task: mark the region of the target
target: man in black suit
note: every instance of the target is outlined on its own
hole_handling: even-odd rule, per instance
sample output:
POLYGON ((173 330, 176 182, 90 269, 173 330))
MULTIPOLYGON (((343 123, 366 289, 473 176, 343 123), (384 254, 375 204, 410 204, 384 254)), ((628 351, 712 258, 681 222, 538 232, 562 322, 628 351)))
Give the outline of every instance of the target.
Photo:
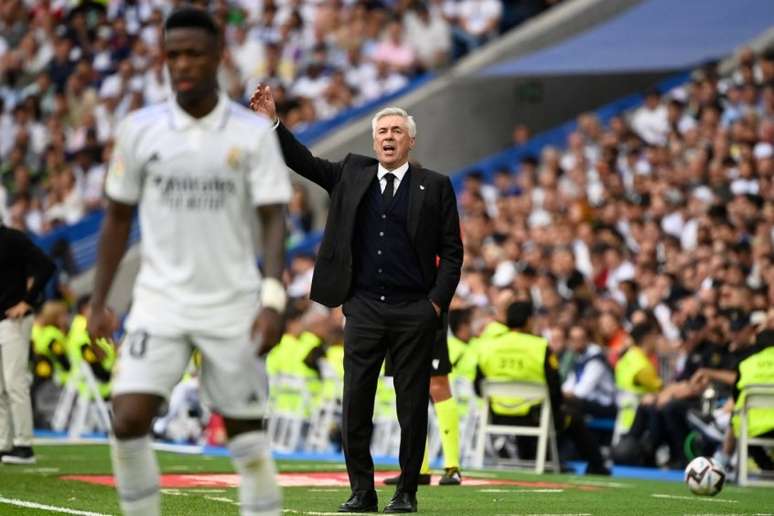
POLYGON ((408 163, 409 153, 415 143, 416 128, 413 118, 400 108, 385 108, 373 117, 373 147, 378 159, 349 153, 342 162, 330 162, 313 156, 278 120, 270 87, 259 85, 251 100, 251 108, 273 119, 287 166, 326 189, 332 199, 311 287, 311 299, 331 307, 342 305, 346 316, 343 409, 343 445, 353 495, 339 508, 339 512, 375 512, 377 505, 370 448, 374 399, 381 364, 388 353, 393 367, 401 441, 400 452, 401 480, 385 512, 416 512, 416 491, 427 431, 428 390, 434 334, 454 294, 460 275, 463 254, 456 200, 449 177, 408 163))

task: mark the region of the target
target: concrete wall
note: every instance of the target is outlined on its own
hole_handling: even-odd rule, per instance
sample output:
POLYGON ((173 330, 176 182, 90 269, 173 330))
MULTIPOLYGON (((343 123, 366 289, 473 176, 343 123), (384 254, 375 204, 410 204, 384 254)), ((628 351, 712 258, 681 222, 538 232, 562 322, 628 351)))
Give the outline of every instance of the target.
MULTIPOLYGON (((417 145, 413 156, 425 166, 443 173, 450 173, 510 146, 512 129, 518 123, 524 123, 535 133, 551 128, 573 118, 580 113, 600 106, 622 96, 647 89, 665 77, 667 73, 596 75, 577 75, 556 77, 480 78, 460 79, 438 94, 410 108, 418 123, 417 145)), ((329 151, 325 157, 340 160, 348 151, 372 155, 370 131, 354 133, 347 143, 329 151)))

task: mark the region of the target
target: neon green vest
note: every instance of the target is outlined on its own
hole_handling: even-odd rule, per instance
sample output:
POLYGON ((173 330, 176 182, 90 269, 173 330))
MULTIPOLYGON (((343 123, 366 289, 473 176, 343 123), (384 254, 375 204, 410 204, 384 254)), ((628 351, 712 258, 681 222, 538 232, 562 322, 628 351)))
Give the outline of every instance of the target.
POLYGON ((450 334, 447 341, 450 361, 452 365, 452 374, 449 376, 458 376, 467 378, 472 381, 475 381, 476 365, 476 360, 473 352, 468 349, 468 344, 451 334, 450 334))
POLYGON ((636 379, 637 374, 644 369, 649 368, 653 369, 654 367, 645 354, 639 346, 630 346, 628 350, 620 357, 615 366, 615 373, 616 385, 619 389, 636 394, 644 394, 649 392, 646 388, 637 384, 636 379))
MULTIPOLYGON (((86 360, 93 368, 98 365, 107 371, 111 371, 116 359, 116 355, 115 346, 105 339, 98 339, 95 343, 105 354, 102 360, 98 361, 96 356, 90 348, 91 339, 88 333, 87 326, 87 319, 82 315, 78 315, 73 318, 68 334, 68 354, 73 357, 72 359, 74 367, 80 365, 81 360, 86 360)), ((96 378, 100 394, 103 398, 107 398, 110 394, 111 390, 111 381, 103 381, 96 378)), ((82 380, 78 387, 80 392, 84 395, 88 393, 86 381, 82 380)))
POLYGON ((43 357, 48 358, 53 365, 53 372, 55 380, 61 384, 65 384, 69 378, 69 374, 74 366, 73 359, 68 351, 68 340, 64 333, 58 328, 54 326, 48 326, 42 327, 36 324, 33 328, 32 334, 33 348, 34 353, 43 357))
MULTIPOLYGON (((736 403, 736 409, 740 411, 746 397, 744 389, 747 385, 764 384, 774 387, 774 346, 769 346, 739 363, 739 371, 740 375, 737 386, 741 393, 736 403)), ((766 433, 774 429, 774 408, 751 408, 748 413, 748 433, 750 437, 755 437, 766 433)), ((739 436, 740 426, 739 417, 734 415, 733 424, 735 434, 739 436)))
MULTIPOLYGON (((647 368, 653 369, 654 367, 640 347, 636 346, 630 346, 618 360, 615 367, 615 375, 616 385, 618 389, 637 395, 641 395, 650 392, 645 387, 636 383, 636 377, 639 372, 647 368)), ((617 423, 622 429, 627 430, 632 427, 636 413, 637 403, 630 403, 622 404, 619 400, 619 410, 617 416, 617 423)))
MULTIPOLYGON (((106 355, 99 361, 99 366, 108 371, 112 371, 116 358, 116 353, 114 345, 104 338, 100 338, 94 342, 106 355)), ((81 345, 81 352, 84 360, 94 367, 97 363, 97 357, 86 342, 81 345)), ((112 385, 112 379, 105 382, 96 379, 100 395, 103 399, 110 397, 112 385)), ((85 392, 86 384, 82 381, 82 385, 78 385, 81 392, 85 392)))
POLYGON ((344 368, 343 364, 344 356, 344 349, 343 345, 335 345, 327 347, 325 359, 336 374, 336 379, 326 378, 323 382, 323 391, 322 395, 324 399, 329 400, 340 398, 342 395, 342 389, 344 374, 344 368))
MULTIPOLYGON (((548 344, 544 338, 514 331, 512 331, 481 346, 478 365, 486 379, 491 380, 532 382, 545 385, 545 362, 548 344)), ((535 403, 526 402, 521 398, 515 397, 493 396, 491 400, 491 407, 493 412, 500 415, 526 415, 535 403)))

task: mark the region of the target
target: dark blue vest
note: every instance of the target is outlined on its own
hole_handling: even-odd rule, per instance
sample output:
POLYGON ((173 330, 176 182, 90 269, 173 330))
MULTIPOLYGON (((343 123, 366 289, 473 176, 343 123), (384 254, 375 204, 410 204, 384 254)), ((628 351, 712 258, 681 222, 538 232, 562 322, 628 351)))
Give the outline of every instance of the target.
POLYGON ((352 245, 354 266, 353 288, 355 293, 388 303, 394 303, 417 300, 426 297, 421 271, 407 230, 407 218, 409 202, 410 170, 403 177, 391 203, 384 208, 378 177, 374 179, 359 206, 352 245))

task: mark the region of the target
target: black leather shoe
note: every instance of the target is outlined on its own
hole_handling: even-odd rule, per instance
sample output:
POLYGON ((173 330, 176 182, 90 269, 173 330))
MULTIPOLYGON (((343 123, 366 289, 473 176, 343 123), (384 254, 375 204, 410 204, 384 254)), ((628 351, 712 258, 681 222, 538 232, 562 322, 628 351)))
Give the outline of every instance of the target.
MULTIPOLYGON (((420 473, 418 477, 418 485, 431 485, 431 474, 424 474, 420 473)), ((397 485, 399 482, 401 477, 400 474, 395 476, 384 479, 383 483, 386 485, 397 485)))
POLYGON ((417 512, 417 501, 415 493, 409 493, 402 491, 397 491, 384 510, 385 513, 410 513, 417 512))
POLYGON ((378 512, 378 499, 375 491, 360 491, 352 494, 350 498, 344 503, 339 506, 338 512, 354 512, 358 513, 373 512, 378 512))

